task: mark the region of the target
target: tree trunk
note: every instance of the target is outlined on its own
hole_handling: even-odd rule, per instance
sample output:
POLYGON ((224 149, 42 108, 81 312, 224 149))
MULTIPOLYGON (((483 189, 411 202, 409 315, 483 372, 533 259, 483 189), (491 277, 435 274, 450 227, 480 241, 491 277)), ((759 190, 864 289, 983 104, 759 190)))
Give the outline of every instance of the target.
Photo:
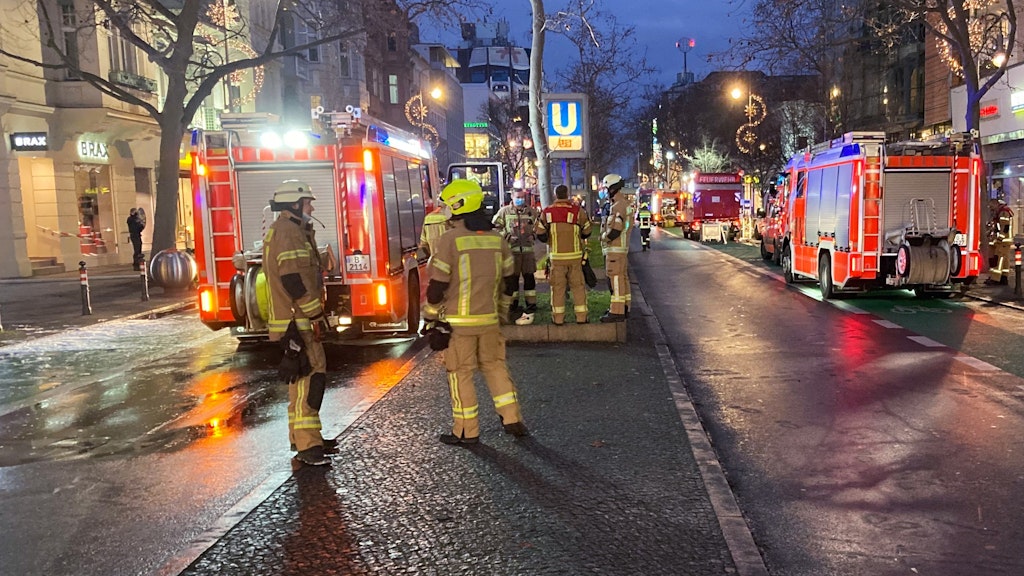
POLYGON ((553 202, 549 171, 549 148, 545 132, 544 117, 544 104, 542 100, 543 74, 543 54, 545 39, 545 27, 546 17, 544 9, 543 0, 531 0, 533 13, 532 28, 533 35, 530 61, 531 73, 529 83, 529 94, 530 126, 537 157, 537 185, 542 207, 546 207, 553 202))
POLYGON ((159 119, 161 128, 157 180, 152 251, 151 257, 162 250, 175 247, 177 243, 177 224, 179 181, 179 153, 186 126, 184 119, 184 104, 185 92, 172 81, 168 88, 168 95, 165 106, 159 119))

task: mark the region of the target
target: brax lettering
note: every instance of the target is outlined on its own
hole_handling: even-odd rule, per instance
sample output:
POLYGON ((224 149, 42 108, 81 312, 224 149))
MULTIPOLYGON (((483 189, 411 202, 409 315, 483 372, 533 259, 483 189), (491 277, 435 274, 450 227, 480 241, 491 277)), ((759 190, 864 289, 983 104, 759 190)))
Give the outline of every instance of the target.
POLYGON ((89 158, 108 159, 107 146, 105 143, 83 140, 79 142, 80 151, 79 149, 80 156, 89 158))

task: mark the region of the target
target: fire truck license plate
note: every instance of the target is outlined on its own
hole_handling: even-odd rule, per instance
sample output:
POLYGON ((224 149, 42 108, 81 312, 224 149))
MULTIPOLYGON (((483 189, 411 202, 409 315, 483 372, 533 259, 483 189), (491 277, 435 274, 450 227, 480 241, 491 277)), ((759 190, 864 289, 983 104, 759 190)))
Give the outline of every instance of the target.
POLYGON ((346 255, 345 259, 346 263, 346 271, 351 273, 354 272, 370 272, 370 260, 369 255, 356 254, 354 255, 346 255))

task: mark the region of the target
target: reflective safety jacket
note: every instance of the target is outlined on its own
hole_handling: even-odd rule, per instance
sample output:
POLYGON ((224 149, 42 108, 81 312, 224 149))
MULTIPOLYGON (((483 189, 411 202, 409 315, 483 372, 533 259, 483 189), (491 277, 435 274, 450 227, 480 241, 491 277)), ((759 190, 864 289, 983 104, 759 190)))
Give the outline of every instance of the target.
POLYGON ((518 207, 510 204, 501 208, 495 215, 492 222, 502 236, 508 243, 513 253, 533 252, 535 248, 536 237, 535 230, 535 225, 539 218, 539 212, 534 208, 527 206, 518 207))
POLYGON ((632 206, 625 194, 621 191, 616 195, 610 208, 608 217, 603 224, 601 239, 604 254, 615 253, 628 253, 629 243, 629 234, 632 217, 632 206), (609 239, 609 233, 614 230, 619 231, 619 235, 613 239, 609 239))
POLYGON ((1011 233, 1013 213, 1011 209, 1004 204, 1000 204, 989 225, 989 235, 990 243, 1005 242, 1011 242, 1011 233))
POLYGON ((558 200, 544 209, 535 227, 538 236, 546 236, 546 241, 549 247, 549 260, 553 263, 561 262, 570 263, 580 263, 583 257, 584 241, 591 233, 591 222, 585 210, 567 200, 558 200))
POLYGON ((316 247, 315 235, 311 224, 304 224, 300 218, 289 212, 283 212, 269 228, 264 238, 262 265, 269 289, 270 299, 268 327, 270 340, 277 341, 281 339, 290 321, 295 318, 299 330, 311 330, 310 319, 323 313, 322 301, 323 279, 319 253, 316 247))
POLYGON ((479 327, 499 324, 499 308, 504 287, 503 278, 514 274, 514 258, 508 245, 496 231, 469 231, 461 220, 455 220, 452 228, 435 242, 435 251, 428 265, 428 273, 431 281, 447 285, 440 303, 430 301, 428 287, 428 300, 423 309, 424 317, 429 320, 437 319, 443 309, 444 319, 454 327, 479 327))
POLYGON ((642 209, 637 212, 638 229, 650 229, 652 222, 652 213, 646 209, 642 209))
POLYGON ((433 254, 433 245, 437 238, 450 228, 450 217, 443 209, 438 208, 425 216, 420 238, 420 248, 426 256, 433 254))

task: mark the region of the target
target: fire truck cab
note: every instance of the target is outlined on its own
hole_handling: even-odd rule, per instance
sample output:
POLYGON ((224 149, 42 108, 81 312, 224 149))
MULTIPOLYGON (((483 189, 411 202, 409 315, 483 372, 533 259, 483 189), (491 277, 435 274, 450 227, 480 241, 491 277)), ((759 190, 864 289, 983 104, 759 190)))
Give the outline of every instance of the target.
POLYGON ((786 235, 780 250, 782 269, 787 282, 818 281, 823 299, 842 293, 884 288, 913 289, 917 295, 952 294, 977 279, 981 265, 980 182, 982 167, 977 144, 968 133, 933 139, 886 143, 883 132, 851 132, 795 157, 788 166, 784 184, 786 235))
POLYGON ((223 131, 193 131, 191 141, 192 168, 191 173, 199 282, 200 320, 213 329, 229 327, 238 338, 266 337, 269 293, 262 270, 263 237, 276 216, 268 203, 280 182, 293 179, 308 183, 315 197, 314 229, 325 272, 323 298, 328 321, 339 338, 371 333, 417 332, 426 284, 426 258, 417 258, 417 247, 425 213, 431 210, 440 190, 437 169, 429 144, 398 128, 361 116, 357 108, 322 115, 325 134, 295 131, 282 134, 268 115, 223 115, 223 131))

